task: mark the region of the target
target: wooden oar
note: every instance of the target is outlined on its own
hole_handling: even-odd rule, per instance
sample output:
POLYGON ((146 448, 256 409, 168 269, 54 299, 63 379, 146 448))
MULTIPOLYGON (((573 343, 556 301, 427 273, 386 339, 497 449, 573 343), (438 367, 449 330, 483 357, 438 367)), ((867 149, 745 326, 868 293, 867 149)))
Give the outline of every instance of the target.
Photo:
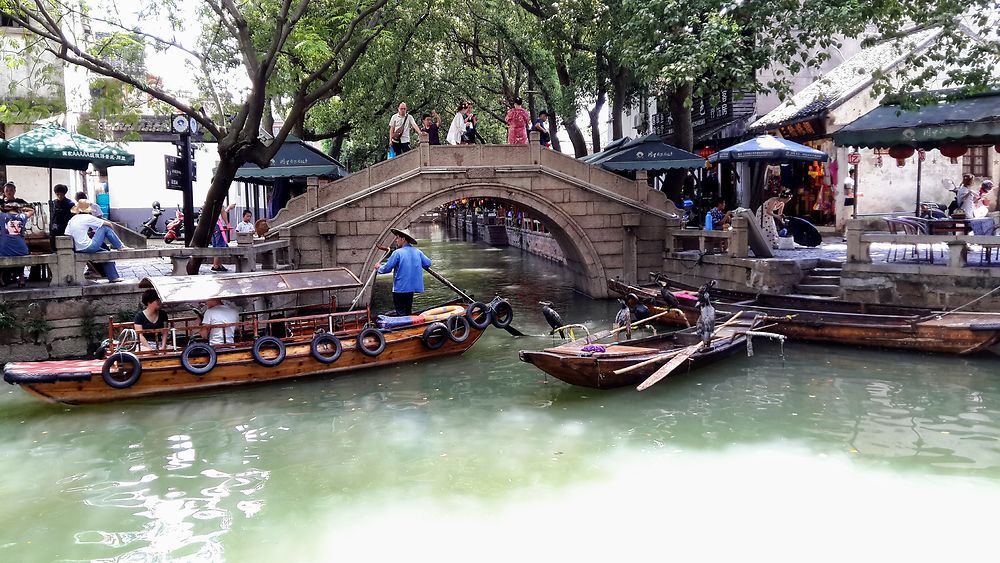
MULTIPOLYGON (((637 387, 637 391, 642 391, 656 384, 689 359, 702 348, 704 342, 699 342, 684 349, 683 349, 666 364, 651 375, 637 387)), ((737 313, 728 320, 714 330, 710 340, 724 328, 739 318, 743 311, 737 313)))
MULTIPOLYGON (((436 272, 429 267, 423 268, 436 279, 454 291, 469 303, 475 302, 475 300, 440 274, 436 272)), ((512 326, 509 325, 503 329, 513 336, 524 336, 526 335, 512 326)))
POLYGON ((376 243, 376 249, 385 250, 386 253, 381 260, 377 263, 376 267, 372 272, 367 280, 355 298, 352 302, 348 312, 352 312, 367 289, 373 282, 378 272, 377 271, 379 265, 387 259, 391 254, 391 250, 376 243))

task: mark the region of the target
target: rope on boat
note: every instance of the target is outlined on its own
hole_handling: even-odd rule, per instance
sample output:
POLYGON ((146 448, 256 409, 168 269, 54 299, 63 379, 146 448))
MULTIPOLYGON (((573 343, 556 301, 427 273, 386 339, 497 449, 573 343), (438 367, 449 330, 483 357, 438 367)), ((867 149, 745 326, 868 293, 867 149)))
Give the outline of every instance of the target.
POLYGON ((758 331, 749 331, 745 332, 746 338, 747 351, 748 357, 754 356, 752 338, 755 336, 779 341, 779 354, 784 360, 783 345, 786 339, 785 335, 768 332, 758 331))
POLYGON ((935 318, 940 319, 949 314, 951 314, 963 309, 979 301, 1000 290, 1000 286, 997 286, 988 292, 975 299, 964 304, 949 311, 943 312, 935 318))

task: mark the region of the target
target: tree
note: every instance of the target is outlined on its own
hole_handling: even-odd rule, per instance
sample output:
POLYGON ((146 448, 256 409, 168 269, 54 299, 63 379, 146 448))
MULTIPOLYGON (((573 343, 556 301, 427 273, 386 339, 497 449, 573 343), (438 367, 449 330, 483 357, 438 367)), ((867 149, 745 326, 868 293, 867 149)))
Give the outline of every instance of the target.
MULTIPOLYGON (((204 24, 203 39, 198 46, 184 44, 175 37, 184 27, 177 3, 172 0, 143 1, 120 6, 111 0, 99 9, 66 3, 28 2, 17 0, 0 0, 0 12, 40 40, 45 50, 65 62, 118 81, 193 117, 217 143, 220 160, 202 209, 202 220, 193 236, 195 246, 207 246, 216 217, 239 167, 248 161, 266 167, 288 134, 302 127, 310 110, 342 92, 343 84, 373 41, 399 18, 389 0, 364 0, 355 3, 344 0, 261 0, 251 3, 238 3, 233 0, 204 0, 198 16, 204 24), (116 63, 118 59, 92 49, 93 40, 86 30, 92 26, 133 34, 154 49, 174 52, 197 61, 204 82, 214 94, 214 104, 197 106, 133 70, 116 63), (272 143, 266 144, 258 136, 273 99, 283 100, 286 121, 272 143), (224 90, 222 70, 233 72, 244 85, 240 96, 234 100, 235 114, 228 115, 219 90, 224 90), (155 16, 166 15, 167 33, 158 33, 142 26, 155 16)), ((191 263, 188 270, 195 274, 198 264, 191 263)))

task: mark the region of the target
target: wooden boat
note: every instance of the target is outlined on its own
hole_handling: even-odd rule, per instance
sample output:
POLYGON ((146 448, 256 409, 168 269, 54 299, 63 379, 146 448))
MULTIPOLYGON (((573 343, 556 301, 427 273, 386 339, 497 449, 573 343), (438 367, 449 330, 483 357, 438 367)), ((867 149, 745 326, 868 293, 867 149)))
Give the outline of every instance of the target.
POLYGON ((108 331, 110 346, 98 359, 6 363, 3 379, 46 401, 74 404, 91 403, 192 391, 316 375, 346 372, 462 353, 472 347, 493 320, 490 307, 481 303, 450 302, 450 316, 437 307, 428 320, 389 329, 377 328, 368 309, 337 312, 334 292, 363 286, 354 274, 345 268, 280 272, 262 272, 207 276, 169 276, 144 278, 139 287, 155 289, 167 311, 211 298, 260 302, 267 298, 305 294, 327 300, 322 305, 298 306, 244 312, 235 328, 235 343, 212 346, 195 338, 201 328, 196 317, 171 319, 166 331, 172 345, 161 351, 135 351, 134 340, 128 337, 133 323, 116 323, 109 319, 108 331))
MULTIPOLYGON (((673 353, 679 353, 700 342, 700 338, 694 328, 601 346, 604 351, 590 351, 586 342, 578 341, 539 351, 519 351, 520 360, 531 364, 548 374, 569 384, 601 389, 606 389, 640 384, 670 361, 673 353), (616 374, 615 371, 645 362, 645 364, 631 371, 616 374)), ((746 344, 746 333, 754 325, 752 318, 718 328, 709 347, 698 349, 674 374, 679 374, 702 367, 722 359, 744 348, 746 344)))
MULTIPOLYGON (((712 293, 719 316, 737 312, 764 315, 774 326, 768 330, 796 340, 963 355, 987 351, 1000 354, 1000 313, 959 312, 947 313, 930 309, 762 294, 758 295, 713 289, 712 293)), ((613 292, 625 295, 631 292, 643 299, 651 301, 650 310, 654 313, 666 310, 658 286, 632 286, 617 280, 608 280, 608 287, 613 292)), ((669 287, 679 302, 688 322, 694 323, 699 315, 691 294, 696 288, 670 281, 669 287)), ((679 325, 683 321, 678 315, 661 318, 661 322, 679 325)))

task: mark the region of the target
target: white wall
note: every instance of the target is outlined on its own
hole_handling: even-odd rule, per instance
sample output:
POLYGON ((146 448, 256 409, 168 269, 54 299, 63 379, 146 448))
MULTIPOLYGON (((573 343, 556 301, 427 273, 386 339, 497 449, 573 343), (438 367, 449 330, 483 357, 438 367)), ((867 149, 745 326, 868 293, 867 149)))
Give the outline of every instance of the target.
MULTIPOLYGON (((169 142, 133 142, 124 144, 123 149, 135 155, 135 165, 130 167, 122 166, 108 169, 108 179, 111 208, 132 208, 149 209, 153 200, 159 201, 162 207, 168 210, 182 203, 182 192, 165 189, 165 167, 164 156, 177 156, 175 145, 169 142)), ((197 180, 194 184, 194 199, 196 207, 200 207, 206 197, 211 181, 213 171, 219 160, 215 143, 197 145, 196 160, 198 169, 197 180)))

